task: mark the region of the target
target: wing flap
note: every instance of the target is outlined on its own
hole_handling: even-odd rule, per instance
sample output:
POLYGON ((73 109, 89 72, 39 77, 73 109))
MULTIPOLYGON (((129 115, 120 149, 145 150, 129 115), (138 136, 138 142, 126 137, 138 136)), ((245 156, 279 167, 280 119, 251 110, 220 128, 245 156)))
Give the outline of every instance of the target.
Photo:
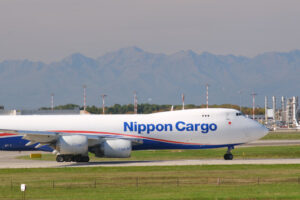
POLYGON ((28 140, 41 143, 51 143, 55 142, 58 138, 58 135, 42 135, 30 134, 26 134, 21 138, 28 140))

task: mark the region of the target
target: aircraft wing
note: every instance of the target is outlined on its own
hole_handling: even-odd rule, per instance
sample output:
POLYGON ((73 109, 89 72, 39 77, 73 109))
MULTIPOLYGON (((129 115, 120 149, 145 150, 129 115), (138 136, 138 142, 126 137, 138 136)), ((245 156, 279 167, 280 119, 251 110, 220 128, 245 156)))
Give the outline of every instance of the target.
POLYGON ((40 147, 44 145, 50 145, 56 142, 59 136, 59 133, 54 132, 40 131, 34 131, 16 130, 4 129, 0 129, 0 132, 16 134, 17 135, 23 136, 22 138, 30 141, 25 145, 28 146, 35 144, 40 143, 36 148, 40 147))
MULTIPOLYGON (((21 138, 30 141, 25 145, 28 146, 39 143, 36 147, 37 148, 38 148, 44 145, 48 145, 55 144, 59 138, 60 136, 69 135, 73 135, 69 133, 61 131, 59 132, 45 131, 38 131, 18 130, 4 129, 0 129, 0 132, 16 134, 24 137, 21 138)), ((89 143, 89 147, 90 145, 94 145, 101 142, 106 139, 114 139, 119 138, 124 139, 131 140, 133 145, 141 144, 141 141, 136 139, 137 138, 125 138, 122 136, 108 135, 110 134, 101 135, 97 135, 81 134, 79 135, 85 135, 88 139, 89 143)))

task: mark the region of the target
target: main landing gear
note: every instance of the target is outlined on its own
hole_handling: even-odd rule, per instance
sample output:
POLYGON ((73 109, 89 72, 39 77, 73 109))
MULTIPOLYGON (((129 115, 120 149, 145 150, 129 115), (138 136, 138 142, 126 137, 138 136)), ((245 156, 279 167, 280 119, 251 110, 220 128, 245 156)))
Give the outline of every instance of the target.
POLYGON ((89 162, 89 158, 88 156, 74 155, 57 155, 56 160, 58 162, 89 162))
POLYGON ((225 155, 224 153, 224 159, 227 160, 233 160, 233 156, 231 152, 232 149, 234 149, 234 146, 228 146, 228 150, 227 151, 225 155))

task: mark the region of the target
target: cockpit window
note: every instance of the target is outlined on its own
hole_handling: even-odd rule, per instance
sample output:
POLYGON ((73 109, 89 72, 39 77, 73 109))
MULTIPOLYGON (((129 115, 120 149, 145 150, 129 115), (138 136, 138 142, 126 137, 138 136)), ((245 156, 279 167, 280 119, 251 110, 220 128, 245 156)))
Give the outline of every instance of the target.
POLYGON ((243 113, 240 112, 236 113, 236 116, 241 116, 242 114, 243 113))

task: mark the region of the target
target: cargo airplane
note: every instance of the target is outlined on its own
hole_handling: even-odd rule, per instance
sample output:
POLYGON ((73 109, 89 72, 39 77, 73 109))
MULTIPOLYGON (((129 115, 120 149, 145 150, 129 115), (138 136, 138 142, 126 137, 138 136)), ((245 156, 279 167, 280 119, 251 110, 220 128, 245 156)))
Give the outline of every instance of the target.
POLYGON ((165 149, 202 149, 227 147, 227 151, 224 156, 225 161, 234 159, 231 151, 235 146, 259 139, 269 132, 264 126, 253 120, 246 117, 240 112, 234 109, 212 108, 206 109, 195 109, 171 111, 149 114, 95 115, 48 115, 12 116, 0 116, 0 149, 5 150, 24 150, 37 149, 47 151, 52 151, 57 155, 55 159, 59 162, 89 162, 88 152, 94 153, 97 157, 120 158, 130 157, 132 150, 165 149))

